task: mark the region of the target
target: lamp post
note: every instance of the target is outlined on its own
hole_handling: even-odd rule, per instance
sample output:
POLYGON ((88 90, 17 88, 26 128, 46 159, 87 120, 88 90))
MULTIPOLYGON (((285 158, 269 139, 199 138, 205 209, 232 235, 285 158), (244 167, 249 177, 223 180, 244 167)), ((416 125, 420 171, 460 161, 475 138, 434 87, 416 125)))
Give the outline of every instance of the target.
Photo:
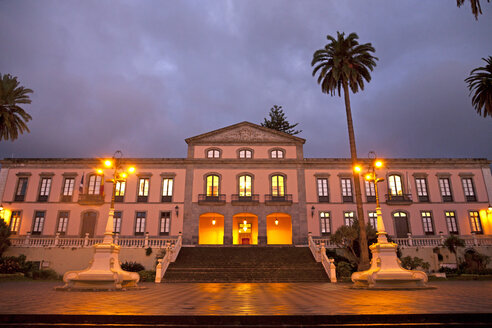
MULTIPOLYGON (((397 243, 388 242, 381 211, 378 192, 378 182, 385 180, 382 178, 377 178, 376 169, 383 167, 383 162, 377 159, 376 154, 371 151, 368 156, 372 161, 369 171, 365 176, 367 181, 373 181, 374 185, 376 200, 377 226, 377 243, 372 244, 369 248, 373 255, 370 268, 364 271, 354 272, 351 278, 354 283, 354 288, 385 289, 404 289, 411 288, 413 289, 426 288, 427 276, 424 272, 415 270, 407 270, 401 267, 401 263, 397 256, 397 243)), ((359 172, 362 170, 358 167, 359 172)))
MULTIPOLYGON (((139 274, 134 272, 129 272, 122 270, 119 261, 119 256, 120 246, 113 243, 114 217, 114 203, 117 183, 125 182, 128 174, 134 172, 135 168, 129 167, 127 171, 123 170, 121 151, 116 151, 111 160, 105 160, 104 165, 106 168, 113 169, 112 179, 107 181, 113 183, 109 213, 105 229, 103 242, 99 244, 94 245, 94 253, 93 258, 89 263, 88 269, 74 271, 69 271, 64 274, 63 279, 65 286, 56 289, 62 290, 64 289, 73 290, 85 289, 102 290, 110 290, 130 288, 135 288, 140 278, 139 274)), ((98 174, 103 174, 103 169, 98 169, 98 174)))
POLYGON ((135 169, 132 165, 125 171, 122 166, 122 151, 117 150, 114 154, 111 160, 104 160, 104 166, 108 168, 113 168, 113 172, 112 179, 106 181, 108 182, 112 182, 112 191, 110 207, 109 214, 104 235, 103 244, 113 244, 114 218, 114 208, 116 189, 117 183, 127 182, 128 173, 135 173, 135 169))
POLYGON ((379 182, 384 181, 384 178, 378 178, 376 172, 376 168, 383 168, 383 162, 377 159, 376 153, 373 151, 369 151, 369 158, 373 160, 370 166, 370 171, 365 175, 365 179, 370 182, 372 181, 374 184, 376 203, 377 227, 376 225, 378 240, 379 243, 383 242, 387 242, 387 234, 385 230, 384 222, 382 218, 382 214, 379 200, 378 185, 379 182))

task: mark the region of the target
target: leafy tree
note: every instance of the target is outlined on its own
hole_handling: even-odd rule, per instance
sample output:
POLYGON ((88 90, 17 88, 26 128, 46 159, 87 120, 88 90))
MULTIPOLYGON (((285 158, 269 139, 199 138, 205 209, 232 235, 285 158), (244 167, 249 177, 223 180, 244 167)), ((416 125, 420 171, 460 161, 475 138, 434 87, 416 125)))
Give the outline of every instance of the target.
MULTIPOLYGON (((349 34, 346 39, 344 33, 337 32, 337 39, 329 35, 327 37, 329 42, 325 47, 314 52, 311 64, 314 68, 312 74, 314 75, 319 74, 317 81, 324 93, 341 96, 341 91, 343 88, 349 137, 350 151, 353 166, 357 165, 357 156, 349 94, 349 88, 354 93, 364 89, 364 81, 365 79, 368 83, 371 79, 370 73, 376 65, 377 58, 372 55, 375 50, 370 43, 362 44, 357 43, 358 35, 354 33, 349 34)), ((354 183, 360 234, 361 236, 361 260, 358 269, 363 270, 369 268, 369 255, 365 233, 365 227, 359 173, 354 171, 354 183)))
POLYGON ((8 227, 4 220, 0 220, 0 258, 2 255, 10 245, 10 239, 9 241, 10 232, 8 227))
POLYGON ((464 80, 468 83, 468 87, 470 91, 470 96, 473 92, 472 104, 479 115, 482 115, 482 107, 483 109, 483 117, 489 116, 492 117, 492 56, 486 59, 482 58, 487 64, 485 67, 479 67, 472 70, 469 77, 464 80))
MULTIPOLYGON (((470 2, 471 7, 473 15, 474 15, 476 20, 478 20, 478 15, 482 13, 480 4, 480 0, 469 0, 470 2)), ((457 6, 460 7, 465 3, 465 0, 457 0, 457 6)), ((487 2, 490 2, 490 0, 487 0, 487 2)))
POLYGON ((449 251, 455 255, 455 260, 458 265, 457 247, 464 247, 466 242, 455 235, 450 235, 444 242, 443 244, 449 251))
MULTIPOLYGON (((353 263, 360 264, 361 249, 359 224, 356 219, 351 226, 343 225, 338 228, 332 236, 331 234, 330 240, 345 251, 346 258, 353 263)), ((377 234, 375 229, 368 223, 365 230, 365 236, 367 236, 371 242, 377 242, 377 234)), ((367 246, 367 240, 366 242, 366 248, 367 246)))
POLYGON ((30 132, 26 124, 26 123, 33 118, 22 108, 17 104, 30 104, 31 100, 28 94, 33 92, 32 90, 19 85, 17 77, 13 77, 9 74, 2 75, 0 72, 0 141, 3 139, 12 141, 18 138, 18 134, 25 131, 30 132))
POLYGON ((303 130, 293 130, 299 123, 291 125, 286 118, 281 106, 274 105, 270 110, 269 119, 265 118, 263 123, 261 123, 261 126, 265 127, 286 133, 292 135, 300 134, 303 130))

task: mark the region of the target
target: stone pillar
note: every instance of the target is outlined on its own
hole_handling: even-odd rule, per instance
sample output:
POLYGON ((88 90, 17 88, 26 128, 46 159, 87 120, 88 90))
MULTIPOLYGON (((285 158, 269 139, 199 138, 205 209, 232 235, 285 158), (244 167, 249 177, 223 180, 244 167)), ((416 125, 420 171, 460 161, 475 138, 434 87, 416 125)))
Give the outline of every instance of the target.
POLYGON ((408 240, 408 244, 411 248, 413 246, 413 242, 411 233, 407 233, 408 240))
POLYGON ((89 233, 85 233, 84 243, 84 247, 88 247, 89 241, 89 233))
POLYGON ((55 246, 57 246, 58 245, 60 233, 57 232, 55 236, 54 245, 55 246))
POLYGON ((232 226, 232 221, 233 221, 232 217, 228 215, 225 212, 224 219, 224 233, 223 244, 226 245, 232 245, 233 241, 232 234, 233 227, 232 226))

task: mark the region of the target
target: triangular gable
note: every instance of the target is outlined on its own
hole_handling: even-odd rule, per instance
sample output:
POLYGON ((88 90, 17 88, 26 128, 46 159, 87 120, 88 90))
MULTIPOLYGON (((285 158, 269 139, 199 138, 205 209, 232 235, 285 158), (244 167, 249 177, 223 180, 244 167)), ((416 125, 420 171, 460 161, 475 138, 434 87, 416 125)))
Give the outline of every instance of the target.
POLYGON ((193 143, 198 143, 202 144, 207 143, 214 144, 237 143, 283 143, 287 144, 298 143, 304 144, 305 139, 293 136, 282 132, 267 128, 248 122, 242 122, 233 125, 199 135, 185 139, 188 144, 193 143))

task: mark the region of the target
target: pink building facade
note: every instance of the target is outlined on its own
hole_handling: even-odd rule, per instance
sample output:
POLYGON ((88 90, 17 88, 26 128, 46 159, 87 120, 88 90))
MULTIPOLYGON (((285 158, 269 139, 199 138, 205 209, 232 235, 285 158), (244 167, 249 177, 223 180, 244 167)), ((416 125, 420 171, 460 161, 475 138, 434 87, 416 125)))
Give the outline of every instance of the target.
MULTIPOLYGON (((231 126, 186 139, 188 154, 186 158, 125 158, 123 163, 136 166, 136 173, 116 186, 114 228, 120 238, 175 238, 181 233, 185 245, 211 244, 216 245, 272 245, 284 244, 306 245, 309 231, 314 237, 327 237, 343 224, 350 224, 357 217, 351 163, 349 159, 327 158, 304 158, 303 149, 304 139, 289 135, 246 122, 242 122, 231 126)), ((378 185, 384 222, 389 235, 398 238, 411 236, 426 237, 454 234, 466 236, 492 234, 492 212, 489 208, 492 201, 492 178, 489 161, 485 159, 385 159, 383 168, 377 170, 377 175, 386 179, 378 185)), ((29 236, 34 239, 54 236, 58 238, 83 237, 95 238, 103 235, 110 207, 112 184, 110 170, 96 171, 102 166, 102 159, 60 159, 5 159, 1 161, 0 182, 0 196, 3 210, 0 214, 8 224, 14 237, 29 236)), ((374 186, 364 181, 362 186, 365 220, 373 224, 375 220, 375 197, 374 186)), ((360 160, 364 171, 371 164, 369 160, 360 160)))

